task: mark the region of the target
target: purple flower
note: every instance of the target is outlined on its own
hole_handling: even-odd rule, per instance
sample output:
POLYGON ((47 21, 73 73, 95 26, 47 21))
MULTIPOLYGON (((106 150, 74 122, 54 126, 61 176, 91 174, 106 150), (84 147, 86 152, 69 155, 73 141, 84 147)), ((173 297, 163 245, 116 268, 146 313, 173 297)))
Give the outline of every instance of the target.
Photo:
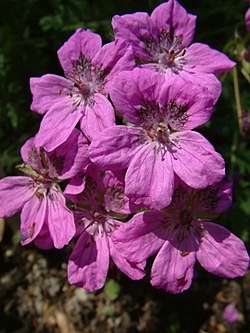
POLYGON ((236 322, 238 319, 238 311, 235 304, 231 303, 225 307, 225 308, 223 312, 223 319, 224 319, 231 324, 232 323, 236 322))
POLYGON ((132 46, 136 59, 144 66, 162 73, 167 74, 180 75, 189 81, 206 86, 213 92, 220 88, 217 79, 209 74, 218 74, 224 71, 230 70, 236 65, 227 56, 216 50, 212 49, 207 45, 200 43, 191 44, 194 35, 196 22, 196 16, 187 13, 185 9, 175 0, 171 0, 160 5, 152 12, 151 16, 144 12, 139 12, 132 14, 128 14, 121 16, 114 16, 112 22, 116 40, 122 40, 132 46))
POLYGON ((135 203, 155 209, 161 209, 171 203, 174 185, 174 172, 186 183, 193 188, 204 188, 221 179, 224 175, 224 160, 201 134, 190 130, 205 123, 210 117, 214 102, 207 90, 195 85, 191 85, 178 76, 172 77, 166 80, 160 74, 144 69, 134 69, 133 71, 120 73, 114 82, 111 92, 111 97, 117 109, 127 121, 136 126, 115 126, 107 128, 96 138, 92 142, 90 146, 90 159, 101 168, 114 170, 128 168, 125 177, 125 194, 135 203))
POLYGON ((250 31, 250 8, 249 8, 246 13, 245 15, 245 19, 247 31, 250 31))
POLYGON ((1 217, 9 217, 21 210, 21 226, 22 246, 34 241, 38 247, 45 248, 50 248, 52 247, 61 248, 71 240, 75 233, 75 227, 73 213, 67 208, 64 195, 63 195, 59 185, 59 181, 75 176, 88 162, 88 146, 87 141, 83 136, 80 131, 74 129, 66 142, 65 142, 52 152, 47 152, 41 147, 35 149, 34 142, 34 138, 28 140, 21 149, 22 158, 25 164, 20 165, 19 168, 26 176, 4 177, 0 182, 0 203, 1 201, 0 214, 1 217))
POLYGON ((176 187, 172 203, 165 211, 150 211, 137 214, 128 222, 121 226, 113 235, 113 240, 120 253, 130 261, 141 262, 157 252, 151 271, 151 284, 158 288, 162 288, 172 293, 179 293, 189 288, 192 281, 194 265, 197 258, 202 267, 209 272, 223 277, 234 278, 245 273, 249 264, 249 256, 242 241, 225 228, 210 221, 211 217, 220 213, 227 209, 231 203, 231 183, 227 181, 222 181, 205 189, 195 190, 179 181, 176 187))
POLYGON ((128 70, 134 68, 134 62, 132 50, 125 47, 125 43, 121 42, 114 42, 101 46, 101 40, 100 36, 92 32, 79 29, 70 38, 58 51, 58 57, 65 73, 65 78, 51 74, 47 74, 39 78, 31 78, 30 85, 33 98, 31 109, 36 112, 42 114, 46 113, 41 123, 39 132, 36 137, 36 145, 44 147, 47 151, 51 151, 66 140, 78 122, 80 121, 80 127, 89 140, 90 140, 101 131, 106 128, 115 124, 115 117, 113 107, 107 98, 110 84, 115 75, 122 70, 128 70))
POLYGON ((68 278, 70 283, 80 286, 89 291, 94 291, 103 287, 107 276, 109 265, 110 256, 119 269, 133 279, 141 279, 144 275, 144 269, 145 263, 136 264, 131 264, 120 255, 112 241, 111 236, 113 232, 119 228, 122 223, 117 220, 127 214, 135 211, 138 207, 131 204, 124 194, 124 172, 119 172, 113 173, 109 171, 102 176, 98 170, 91 164, 87 169, 85 180, 85 189, 81 194, 74 196, 70 193, 70 199, 76 203, 74 215, 77 227, 77 235, 80 236, 72 253, 69 259, 68 268, 68 278))

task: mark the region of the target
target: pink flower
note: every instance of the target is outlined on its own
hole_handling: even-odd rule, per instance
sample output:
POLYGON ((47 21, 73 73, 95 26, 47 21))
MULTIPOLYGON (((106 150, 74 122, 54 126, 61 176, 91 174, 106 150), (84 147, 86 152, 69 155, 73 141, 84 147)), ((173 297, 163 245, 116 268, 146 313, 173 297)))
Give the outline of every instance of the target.
POLYGON ((223 319, 224 319, 231 324, 232 323, 236 322, 238 319, 238 311, 235 304, 231 303, 225 307, 225 308, 223 312, 223 319))
POLYGON ((75 233, 75 226, 72 212, 67 208, 64 195, 63 195, 59 185, 60 180, 67 179, 76 175, 88 162, 88 146, 87 141, 79 131, 75 129, 71 134, 66 142, 59 146, 55 151, 47 153, 41 146, 39 149, 34 147, 34 138, 28 140, 24 145, 21 150, 22 157, 25 164, 19 165, 19 170, 23 172, 25 176, 4 177, 0 182, 0 203, 1 201, 0 214, 1 217, 10 217, 21 209, 21 224, 22 246, 34 241, 38 247, 45 248, 55 247, 60 248, 69 243, 75 233))
POLYGON ((226 180, 202 190, 195 190, 178 181, 171 205, 161 212, 157 211, 150 211, 137 214, 128 222, 122 225, 113 235, 113 241, 120 253, 130 261, 141 262, 157 252, 151 271, 151 284, 158 288, 162 288, 172 293, 179 293, 189 288, 192 281, 194 265, 197 258, 202 267, 209 272, 223 277, 232 278, 243 275, 247 270, 249 263, 249 256, 242 241, 225 228, 210 221, 211 217, 224 211, 231 203, 231 184, 226 180))
POLYGON ((121 172, 114 173, 107 171, 103 177, 93 165, 89 165, 85 179, 85 187, 84 191, 76 196, 69 196, 76 204, 74 215, 77 227, 77 234, 79 238, 69 259, 68 268, 68 278, 70 283, 80 286, 89 291, 94 291, 103 287, 107 276, 109 265, 110 256, 119 269, 133 279, 140 279, 145 275, 143 270, 146 262, 139 264, 136 263, 132 264, 123 258, 117 250, 111 238, 112 233, 120 227, 121 223, 118 219, 134 211, 138 208, 130 203, 129 199, 124 194, 124 174, 121 172))
POLYGON ((203 136, 192 129, 205 123, 210 117, 214 102, 207 90, 195 85, 191 85, 178 76, 173 77, 166 81, 160 74, 144 69, 135 69, 129 72, 124 72, 118 75, 111 90, 111 97, 117 109, 127 121, 136 126, 115 126, 107 128, 97 137, 92 142, 90 146, 90 157, 93 163, 104 169, 116 170, 128 168, 125 177, 125 193, 134 203, 156 209, 161 209, 170 204, 174 186, 174 174, 178 175, 188 185, 195 188, 204 188, 221 179, 224 175, 224 163, 223 159, 203 136))
POLYGON ((214 92, 221 87, 216 79, 210 74, 218 74, 224 71, 230 70, 236 65, 227 56, 216 50, 212 49, 207 45, 200 43, 191 44, 194 35, 196 22, 196 16, 187 13, 185 9, 175 0, 170 0, 155 8, 150 16, 144 12, 140 12, 118 16, 114 16, 112 22, 116 40, 122 40, 133 47, 136 59, 140 62, 142 66, 155 70, 164 74, 180 75, 184 78, 191 82, 207 86, 209 90, 214 92))
POLYGON ((42 114, 46 113, 41 123, 39 132, 36 137, 36 145, 44 147, 47 151, 51 151, 66 140, 76 125, 80 120, 80 127, 90 141, 96 135, 104 129, 115 124, 115 117, 113 108, 107 97, 109 90, 109 86, 113 78, 119 71, 132 69, 134 66, 133 54, 131 48, 125 48, 124 42, 114 42, 101 46, 101 40, 100 36, 89 31, 85 31, 78 29, 62 47, 58 50, 58 56, 65 73, 66 78, 51 74, 47 74, 39 78, 31 78, 30 85, 33 98, 31 109, 36 112, 42 114))

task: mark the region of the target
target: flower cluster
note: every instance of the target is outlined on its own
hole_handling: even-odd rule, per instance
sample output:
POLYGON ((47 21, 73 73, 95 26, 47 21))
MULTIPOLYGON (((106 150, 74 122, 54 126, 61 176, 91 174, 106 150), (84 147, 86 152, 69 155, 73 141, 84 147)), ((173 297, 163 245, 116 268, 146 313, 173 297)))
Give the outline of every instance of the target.
POLYGON ((0 217, 9 217, 21 210, 21 233, 23 246, 33 241, 40 248, 62 248, 74 238, 78 239, 68 261, 68 281, 91 292, 102 288, 106 279, 111 258, 120 270, 134 280, 144 278, 147 258, 156 255, 151 270, 151 285, 173 293, 183 292, 191 285, 196 258, 208 272, 231 278, 244 275, 249 265, 249 257, 242 241, 223 227, 211 222, 211 218, 226 210, 231 204, 231 182, 225 179, 224 159, 205 138, 194 129, 208 122, 221 92, 221 84, 216 75, 222 72, 231 70, 236 64, 225 55, 201 43, 192 43, 197 17, 190 14, 175 0, 169 0, 156 8, 150 16, 143 12, 113 17, 112 23, 115 40, 103 46, 100 36, 90 31, 78 29, 58 51, 58 57, 64 72, 64 77, 48 74, 38 78, 31 78, 30 86, 33 97, 31 110, 43 116, 38 133, 24 144, 21 151, 24 164, 17 166, 24 176, 6 177, 0 181, 0 217))

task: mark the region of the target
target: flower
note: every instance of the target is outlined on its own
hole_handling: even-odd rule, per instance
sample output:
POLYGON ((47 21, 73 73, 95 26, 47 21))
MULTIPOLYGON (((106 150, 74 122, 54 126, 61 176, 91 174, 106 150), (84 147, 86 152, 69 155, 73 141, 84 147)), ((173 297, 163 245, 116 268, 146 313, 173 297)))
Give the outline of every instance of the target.
POLYGON ((75 226, 72 212, 67 208, 64 195, 63 195, 59 185, 59 181, 75 176, 88 162, 88 146, 87 141, 78 129, 74 129, 66 142, 65 142, 52 152, 46 152, 43 147, 37 148, 34 145, 34 138, 29 139, 24 145, 21 150, 22 158, 25 164, 19 165, 19 170, 23 172, 26 176, 16 176, 3 178, 0 182, 0 199, 1 203, 0 212, 0 217, 10 217, 21 209, 21 226, 22 246, 34 241, 38 247, 45 248, 55 247, 60 248, 69 243, 75 233, 75 226))
POLYGON ((122 255, 130 261, 140 262, 157 253, 151 269, 151 284, 158 288, 162 288, 172 293, 179 293, 189 288, 192 281, 194 265, 197 258, 202 267, 209 272, 223 277, 232 278, 243 275, 247 270, 249 263, 249 256, 242 241, 225 228, 210 221, 212 217, 226 210, 231 205, 231 182, 224 180, 201 190, 193 190, 178 179, 176 186, 172 203, 163 211, 151 211, 138 213, 128 222, 121 226, 112 236, 115 245, 122 255))
POLYGON ((90 146, 90 158, 94 164, 103 169, 115 170, 128 168, 125 177, 125 193, 133 202, 154 209, 161 209, 170 204, 174 186, 174 174, 178 175, 188 185, 195 188, 204 188, 221 179, 224 175, 224 163, 223 159, 203 136, 192 129, 203 124, 210 118, 214 102, 207 90, 195 85, 186 82, 180 77, 176 76, 166 80, 159 74, 146 69, 134 69, 133 71, 120 73, 114 81, 110 94, 113 102, 117 109, 127 121, 136 126, 113 126, 106 129, 97 137, 92 142, 90 146))
POLYGON ((230 303, 224 308, 223 315, 222 315, 225 320, 231 324, 232 323, 236 322, 238 319, 238 311, 236 305, 234 303, 230 303))
POLYGON ((110 256, 119 269, 130 277, 135 280, 141 278, 145 275, 144 270, 145 263, 137 264, 138 263, 131 264, 120 255, 112 241, 111 236, 113 232, 119 228, 122 223, 118 219, 124 217, 124 214, 128 214, 135 211, 138 207, 130 203, 128 198, 124 194, 124 172, 118 172, 114 173, 107 171, 103 176, 98 169, 90 164, 87 169, 85 179, 85 188, 83 192, 74 196, 70 193, 70 199, 76 203, 74 215, 77 228, 77 235, 79 238, 69 259, 68 268, 68 278, 70 283, 80 286, 89 291, 94 291, 103 287, 107 276, 110 256))
POLYGON ((78 29, 63 46, 59 49, 58 54, 59 59, 65 73, 65 78, 51 74, 47 74, 39 78, 31 78, 30 83, 31 91, 33 95, 33 100, 31 106, 31 110, 41 114, 46 113, 41 123, 39 132, 37 133, 35 145, 44 147, 47 151, 51 151, 66 140, 76 125, 80 120, 80 127, 90 141, 96 135, 105 128, 115 124, 115 117, 113 108, 107 97, 109 90, 109 86, 114 76, 121 70, 128 70, 134 67, 133 53, 131 49, 125 47, 125 43, 121 42, 112 42, 101 47, 101 40, 100 36, 89 31, 78 29))
POLYGON ((156 7, 150 16, 144 12, 139 12, 120 16, 115 15, 112 20, 112 24, 116 40, 122 40, 132 47, 137 61, 141 66, 152 69, 166 75, 180 75, 187 80, 208 87, 208 89, 214 93, 218 90, 218 98, 220 93, 220 85, 216 78, 212 74, 218 74, 224 71, 231 70, 236 64, 225 55, 217 50, 212 49, 207 45, 200 43, 191 44, 194 35, 196 22, 196 16, 189 14, 176 0, 171 0, 156 7))

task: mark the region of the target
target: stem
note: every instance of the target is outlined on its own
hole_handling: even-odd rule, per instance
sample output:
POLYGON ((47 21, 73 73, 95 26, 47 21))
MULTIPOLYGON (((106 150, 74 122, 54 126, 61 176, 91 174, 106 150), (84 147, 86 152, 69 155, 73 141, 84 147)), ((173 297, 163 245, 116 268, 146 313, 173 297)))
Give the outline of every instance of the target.
POLYGON ((237 68, 234 68, 232 72, 233 76, 234 89, 235 97, 236 107, 238 122, 240 132, 243 136, 242 120, 242 113, 240 97, 239 86, 238 77, 237 68))

